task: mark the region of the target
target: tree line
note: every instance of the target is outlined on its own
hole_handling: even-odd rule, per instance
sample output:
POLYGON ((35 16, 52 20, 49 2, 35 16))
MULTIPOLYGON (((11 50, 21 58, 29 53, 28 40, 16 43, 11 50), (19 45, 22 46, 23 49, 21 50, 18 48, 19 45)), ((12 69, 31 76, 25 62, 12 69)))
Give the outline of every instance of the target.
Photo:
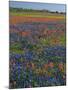
POLYGON ((24 8, 26 9, 22 8, 14 8, 10 7, 9 10, 11 12, 24 12, 22 11, 27 12, 45 12, 52 13, 63 14, 67 14, 64 12, 55 11, 45 10, 47 9, 39 10, 32 9, 28 9, 24 8))

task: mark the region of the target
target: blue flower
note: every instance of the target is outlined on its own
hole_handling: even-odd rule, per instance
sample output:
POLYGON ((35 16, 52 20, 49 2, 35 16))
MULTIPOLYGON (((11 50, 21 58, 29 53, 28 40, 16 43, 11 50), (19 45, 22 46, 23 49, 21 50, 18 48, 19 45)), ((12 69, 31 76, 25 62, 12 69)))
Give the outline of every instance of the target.
POLYGON ((26 52, 28 53, 24 53, 26 54, 24 55, 27 60, 32 60, 33 58, 33 53, 31 52, 26 52))
POLYGON ((15 57, 16 59, 20 59, 21 57, 21 55, 20 54, 16 54, 15 57))

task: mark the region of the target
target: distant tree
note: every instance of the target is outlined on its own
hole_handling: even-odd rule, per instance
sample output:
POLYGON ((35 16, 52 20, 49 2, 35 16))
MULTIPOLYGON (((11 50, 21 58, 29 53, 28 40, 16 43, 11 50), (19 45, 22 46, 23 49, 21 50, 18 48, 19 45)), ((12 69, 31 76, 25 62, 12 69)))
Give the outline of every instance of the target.
POLYGON ((56 11, 57 14, 60 12, 56 11))

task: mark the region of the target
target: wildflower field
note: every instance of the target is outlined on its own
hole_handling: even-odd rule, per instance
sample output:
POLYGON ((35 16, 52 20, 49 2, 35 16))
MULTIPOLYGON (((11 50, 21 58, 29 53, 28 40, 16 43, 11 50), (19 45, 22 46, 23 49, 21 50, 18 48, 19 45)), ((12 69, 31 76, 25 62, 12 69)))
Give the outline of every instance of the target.
POLYGON ((15 11, 13 8, 11 11, 10 9, 9 21, 10 27, 9 25, 10 39, 9 63, 9 76, 10 88, 27 88, 38 87, 59 86, 66 85, 66 21, 65 14, 63 13, 57 13, 52 12, 40 11, 30 10, 32 11, 27 10, 15 11))

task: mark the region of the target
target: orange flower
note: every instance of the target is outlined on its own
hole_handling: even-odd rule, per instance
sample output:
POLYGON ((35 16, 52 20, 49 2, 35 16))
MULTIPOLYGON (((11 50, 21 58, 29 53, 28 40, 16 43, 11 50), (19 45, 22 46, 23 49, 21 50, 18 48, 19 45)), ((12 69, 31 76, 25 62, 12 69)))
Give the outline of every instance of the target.
POLYGON ((47 69, 48 69, 48 64, 44 64, 44 68, 47 69))
POLYGON ((27 31, 23 31, 19 33, 23 36, 27 36, 30 35, 30 30, 29 32, 27 31))
POLYGON ((59 43, 59 39, 55 39, 55 37, 52 41, 53 44, 58 44, 59 43))
POLYGON ((53 68, 54 67, 54 63, 52 62, 50 62, 49 65, 50 68, 53 68))
POLYGON ((63 63, 59 63, 58 68, 60 69, 58 70, 63 70, 63 63))
POLYGON ((32 69, 36 68, 35 67, 35 64, 33 63, 31 63, 32 69))

